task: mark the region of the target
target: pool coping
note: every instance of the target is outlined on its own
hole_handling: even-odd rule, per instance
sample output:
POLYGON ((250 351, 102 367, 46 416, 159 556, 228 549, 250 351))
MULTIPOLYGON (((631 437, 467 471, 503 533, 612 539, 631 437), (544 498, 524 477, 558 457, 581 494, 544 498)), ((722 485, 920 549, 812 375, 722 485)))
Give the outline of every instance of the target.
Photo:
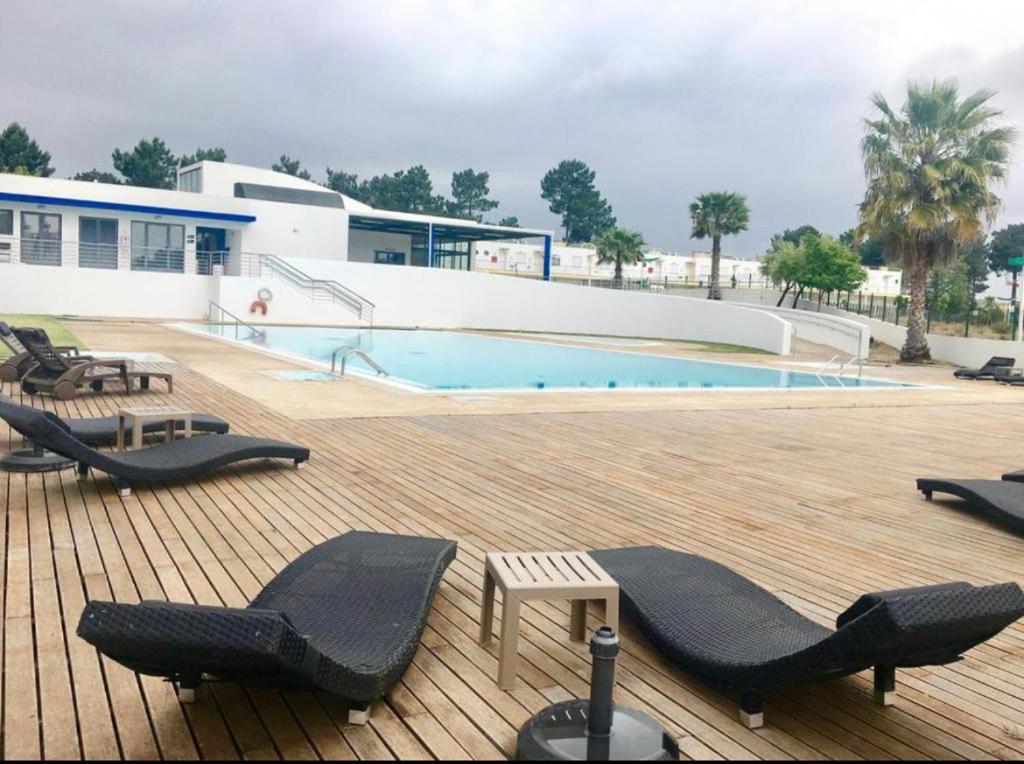
MULTIPOLYGON (((593 387, 493 388, 430 388, 403 378, 376 375, 351 367, 346 372, 362 380, 393 389, 420 395, 449 396, 474 395, 511 395, 557 393, 677 393, 800 392, 822 392, 835 391, 858 392, 883 392, 951 389, 948 385, 920 383, 905 383, 874 376, 861 376, 865 380, 888 383, 884 386, 790 387, 593 387)), ((296 353, 262 347, 252 342, 219 336, 194 328, 195 322, 171 322, 162 325, 168 328, 250 350, 280 360, 299 363, 314 370, 331 372, 330 365, 296 353)), ((605 348, 583 348, 615 353, 672 359, 756 369, 768 368, 777 371, 790 371, 794 370, 732 361, 712 361, 646 352, 605 348)), ((512 337, 505 334, 500 339, 550 345, 559 343, 536 339, 512 337)), ((489 336, 484 332, 469 331, 468 333, 489 336)), ((322 380, 326 382, 343 380, 340 376, 333 380, 322 380)), ((841 379, 838 375, 821 375, 834 377, 841 379)), ((413 327, 405 331, 418 331, 413 327)), ((806 374, 813 372, 795 372, 806 374)))

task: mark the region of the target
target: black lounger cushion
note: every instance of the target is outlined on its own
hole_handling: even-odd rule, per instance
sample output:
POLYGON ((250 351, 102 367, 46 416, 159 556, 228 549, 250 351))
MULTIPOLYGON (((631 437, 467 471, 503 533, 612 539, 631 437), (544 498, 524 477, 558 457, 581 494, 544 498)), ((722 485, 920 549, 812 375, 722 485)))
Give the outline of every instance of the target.
MULTIPOLYGON (((84 444, 95 447, 112 446, 116 443, 117 433, 117 417, 74 418, 64 419, 49 412, 16 403, 13 399, 0 393, 0 417, 21 434, 26 435, 18 424, 30 421, 31 417, 43 413, 84 444)), ((192 418, 192 431, 197 432, 223 434, 229 431, 229 423, 219 417, 206 414, 194 414, 192 418)), ((164 422, 146 422, 143 429, 145 433, 162 433, 165 428, 164 422)), ((129 425, 126 429, 126 438, 131 438, 132 429, 129 425)), ((175 424, 178 430, 183 429, 184 422, 180 421, 175 424)))
POLYGON ((1024 594, 1014 583, 985 587, 957 584, 875 593, 861 598, 839 618, 836 632, 804 617, 769 592, 720 563, 656 546, 592 552, 593 558, 620 584, 622 612, 672 663, 718 689, 758 693, 832 677, 845 676, 874 666, 907 667, 944 664, 958 659, 963 652, 995 635, 1024 613, 1024 594))
POLYGON ((307 448, 275 440, 226 434, 218 436, 181 439, 138 450, 123 452, 99 452, 73 438, 62 423, 54 421, 42 412, 21 423, 19 430, 31 440, 49 450, 111 475, 123 481, 160 481, 192 478, 227 465, 247 460, 268 458, 287 459, 300 463, 308 460, 310 453, 307 448))
POLYGON ((996 356, 991 358, 980 369, 959 368, 954 371, 954 376, 960 378, 979 379, 985 377, 995 377, 995 373, 996 369, 1005 368, 1012 368, 1015 363, 1015 358, 1009 357, 1000 357, 996 356))
POLYGON ((383 696, 402 676, 417 649, 439 582, 456 553, 455 541, 351 531, 311 549, 284 568, 245 609, 159 603, 125 604, 90 602, 82 614, 77 633, 105 655, 135 671, 177 680, 197 681, 204 673, 216 678, 284 688, 320 688, 353 701, 370 702, 383 696))
POLYGON ((918 478, 916 487, 927 495, 934 493, 947 493, 961 498, 973 508, 1016 533, 1024 534, 1024 482, 1020 482, 1013 473, 1009 473, 1001 480, 918 478))

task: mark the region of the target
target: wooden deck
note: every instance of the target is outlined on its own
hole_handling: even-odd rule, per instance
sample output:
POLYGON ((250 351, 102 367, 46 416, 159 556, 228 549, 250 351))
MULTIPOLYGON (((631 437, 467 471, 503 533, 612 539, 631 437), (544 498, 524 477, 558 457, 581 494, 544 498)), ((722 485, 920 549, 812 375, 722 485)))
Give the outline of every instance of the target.
MULTIPOLYGON (((981 583, 1024 579, 1024 540, 965 513, 953 502, 926 503, 915 493, 913 479, 924 473, 994 476, 1007 467, 1019 467, 1024 408, 1011 404, 702 411, 637 411, 374 418, 293 422, 193 371, 175 366, 176 394, 145 396, 146 404, 170 402, 227 416, 235 431, 291 439, 314 449, 309 469, 236 467, 201 481, 144 487, 122 500, 105 476, 79 484, 72 470, 61 475, 0 477, 3 510, 2 753, 3 758, 494 758, 513 755, 516 728, 550 701, 587 694, 589 669, 586 647, 568 640, 569 608, 565 602, 524 605, 518 687, 506 693, 496 686, 498 644, 477 646, 484 554, 490 550, 576 549, 654 543, 712 556, 757 580, 815 619, 828 624, 862 592, 960 579, 981 583), (351 527, 456 538, 460 550, 440 589, 423 644, 406 676, 365 727, 347 726, 343 704, 324 694, 272 692, 225 685, 204 688, 196 705, 180 706, 170 685, 103 660, 73 633, 86 599, 161 599, 241 606, 284 564, 312 545, 351 527)), ((710 691, 668 666, 626 625, 616 699, 657 715, 693 758, 1019 758, 1024 755, 1024 626, 1017 625, 952 666, 899 672, 897 706, 884 710, 871 704, 869 676, 858 676, 769 697, 763 730, 749 731, 736 722, 736 701, 710 691)), ((73 415, 107 414, 120 402, 117 396, 87 396, 54 410, 73 415)))

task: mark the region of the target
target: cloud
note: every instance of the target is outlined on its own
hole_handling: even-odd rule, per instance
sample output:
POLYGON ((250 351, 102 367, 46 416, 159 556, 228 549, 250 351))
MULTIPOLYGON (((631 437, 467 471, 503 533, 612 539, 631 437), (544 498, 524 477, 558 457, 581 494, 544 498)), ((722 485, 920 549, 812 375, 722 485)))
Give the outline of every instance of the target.
MULTIPOLYGON (((753 212, 750 231, 729 243, 730 249, 750 257, 763 250, 772 232, 806 222, 837 233, 853 224, 863 185, 858 145, 869 93, 878 89, 897 101, 908 79, 956 76, 964 88, 995 87, 1008 120, 1024 125, 1024 50, 1019 35, 1024 9, 1019 2, 985 2, 968 14, 958 2, 870 1, 844 5, 816 2, 584 2, 576 0, 374 2, 197 2, 168 0, 158 4, 111 0, 79 4, 6 0, 5 27, 32 32, 8 36, 0 50, 0 67, 7 73, 0 121, 21 120, 51 153, 61 176, 94 166, 108 168, 111 149, 133 145, 141 136, 160 135, 179 153, 204 145, 223 145, 232 160, 268 166, 281 152, 298 157, 321 178, 327 165, 367 175, 424 163, 445 192, 451 172, 469 166, 490 171, 499 215, 514 214, 531 226, 558 227, 538 193, 541 175, 562 158, 577 157, 590 163, 621 224, 641 230, 652 244, 689 250, 686 204, 701 191, 730 188, 748 194, 753 212)), ((1014 171, 1004 193, 1006 219, 1024 220, 1024 179, 1014 171)))

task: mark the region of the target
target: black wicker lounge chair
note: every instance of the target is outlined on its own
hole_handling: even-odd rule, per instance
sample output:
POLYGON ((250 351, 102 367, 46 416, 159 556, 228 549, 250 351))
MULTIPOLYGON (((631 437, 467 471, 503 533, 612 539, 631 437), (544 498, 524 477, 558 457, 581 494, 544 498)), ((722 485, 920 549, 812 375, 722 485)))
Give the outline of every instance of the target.
POLYGON ((309 449, 280 441, 227 434, 218 436, 181 439, 127 452, 100 452, 84 444, 72 435, 69 428, 56 416, 47 412, 41 412, 19 421, 18 431, 38 446, 78 462, 79 478, 86 479, 90 467, 110 475, 115 481, 122 496, 130 496, 132 483, 191 479, 229 464, 256 459, 291 459, 298 469, 309 459, 309 449))
MULTIPOLYGON (((116 444, 118 423, 116 415, 108 417, 76 418, 58 418, 72 436, 85 445, 95 447, 112 446, 116 444)), ((43 414, 41 410, 19 404, 9 397, 0 393, 0 419, 4 420, 14 429, 24 436, 26 435, 19 427, 19 423, 34 415, 43 414)), ((230 426, 228 422, 217 416, 206 414, 192 414, 192 432, 223 434, 228 433, 230 426)), ((146 422, 143 427, 143 433, 163 433, 166 424, 160 422, 146 422)), ((128 424, 125 431, 126 440, 130 440, 133 428, 128 424)), ((175 422, 177 430, 183 429, 184 421, 175 422)))
MULTIPOLYGON (((12 382, 19 381, 36 363, 35 359, 25 348, 17 338, 7 323, 0 321, 0 343, 7 347, 11 354, 0 362, 0 382, 12 382)), ((72 363, 76 363, 94 360, 89 356, 82 356, 77 346, 53 346, 56 351, 67 358, 72 363)))
POLYGON ((954 495, 964 500, 974 509, 1018 534, 1024 534, 1024 473, 1017 472, 1005 474, 1001 480, 918 478, 917 487, 929 501, 936 492, 954 495))
POLYGON ((1010 357, 1000 357, 996 356, 991 358, 981 368, 977 369, 959 368, 954 371, 954 376, 958 378, 978 380, 979 379, 994 379, 996 375, 996 370, 1002 368, 1012 368, 1015 364, 1015 359, 1010 357))
POLYGON ((370 704, 384 696, 404 674, 418 646, 436 590, 445 571, 456 555, 456 542, 452 541, 353 531, 316 546, 285 567, 245 609, 151 602, 136 604, 88 602, 76 632, 107 657, 133 670, 178 682, 182 701, 193 701, 195 690, 203 679, 230 681, 283 689, 320 689, 340 696, 350 702, 349 722, 366 723, 370 704))
POLYGON ((1024 592, 1014 583, 983 587, 957 583, 864 595, 838 618, 835 631, 803 617, 769 592, 730 569, 711 560, 658 547, 595 551, 591 556, 620 584, 622 615, 638 625, 643 634, 678 667, 717 689, 738 693, 741 699, 740 719, 751 728, 763 725, 762 701, 766 692, 852 674, 874 667, 875 700, 889 706, 895 689, 895 669, 951 663, 967 650, 989 639, 1024 614, 1024 592))
POLYGON ((1018 368, 1008 367, 1003 367, 996 369, 993 377, 996 382, 1012 386, 1024 386, 1024 371, 1018 368))

